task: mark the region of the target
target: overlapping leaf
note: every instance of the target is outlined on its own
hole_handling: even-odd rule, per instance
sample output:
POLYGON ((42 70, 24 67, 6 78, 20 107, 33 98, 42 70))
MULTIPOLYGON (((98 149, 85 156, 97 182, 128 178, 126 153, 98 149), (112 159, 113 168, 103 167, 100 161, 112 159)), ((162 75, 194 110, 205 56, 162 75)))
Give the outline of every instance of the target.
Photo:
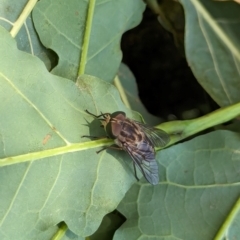
MULTIPOLYGON (((56 58, 55 54, 42 46, 42 43, 40 42, 36 32, 33 26, 31 15, 29 15, 26 20, 24 24, 21 28, 16 37, 18 48, 29 53, 38 57, 44 62, 46 66, 49 70, 53 67, 51 62, 56 62, 55 57, 56 58)), ((24 0, 18 0, 12 1, 9 0, 5 1, 1 1, 0 10, 0 25, 4 27, 10 31, 16 21, 20 17, 24 17, 23 10, 28 1, 24 0)))
MULTIPOLYGON (((146 184, 134 184, 125 197, 118 208, 128 219, 116 233, 114 239, 147 239, 151 238, 160 239, 208 240, 213 239, 217 232, 223 224, 238 198, 240 194, 240 149, 239 145, 240 135, 236 133, 221 130, 201 136, 189 141, 161 151, 157 154, 157 158, 160 165, 160 184, 154 187, 146 184)), ((240 234, 238 225, 233 221, 229 221, 226 234, 231 234, 237 238, 240 234)))
POLYGON ((89 3, 95 1, 72 0, 71 4, 63 0, 41 0, 36 6, 33 12, 34 21, 41 40, 46 47, 54 50, 59 55, 59 61, 58 65, 53 71, 54 74, 68 78, 75 81, 77 76, 81 54, 84 42, 89 44, 89 50, 87 54, 87 62, 85 72, 86 74, 93 75, 108 81, 112 81, 116 74, 120 64, 122 55, 120 48, 120 40, 123 33, 127 30, 135 26, 141 21, 142 15, 145 5, 141 0, 129 1, 128 0, 114 1, 97 0, 94 8, 90 11, 93 17, 91 22, 87 20, 87 13, 89 10, 89 3), (91 29, 91 34, 89 39, 84 39, 85 29, 91 29))
POLYGON ((231 2, 222 2, 203 0, 181 0, 185 11, 186 20, 185 49, 188 62, 194 74, 199 82, 214 100, 221 106, 226 106, 240 101, 240 75, 239 71, 240 67, 240 30, 239 26, 240 18, 240 7, 237 3, 231 2))
POLYGON ((105 214, 115 209, 135 179, 130 168, 124 161, 125 154, 117 151, 104 151, 100 154, 96 155, 96 149, 81 151, 89 139, 81 139, 81 135, 98 134, 104 135, 103 130, 99 128, 100 123, 85 113, 85 109, 97 114, 101 111, 108 111, 123 110, 131 117, 131 112, 124 107, 116 90, 113 86, 99 79, 89 76, 82 76, 77 85, 69 80, 49 74, 44 65, 40 60, 28 54, 18 50, 15 42, 4 28, 0 28, 1 41, 0 48, 0 116, 0 161, 5 161, 9 164, 22 154, 31 160, 32 153, 39 152, 35 161, 29 161, 0 168, 0 203, 1 207, 0 216, 0 239, 35 239, 40 235, 39 239, 45 239, 57 229, 55 225, 63 220, 76 235, 84 236, 92 234, 97 228, 105 214), (66 146, 70 147, 79 142, 83 142, 71 152, 60 150, 66 146), (60 149, 56 155, 48 151, 49 156, 43 154, 50 149, 60 149))

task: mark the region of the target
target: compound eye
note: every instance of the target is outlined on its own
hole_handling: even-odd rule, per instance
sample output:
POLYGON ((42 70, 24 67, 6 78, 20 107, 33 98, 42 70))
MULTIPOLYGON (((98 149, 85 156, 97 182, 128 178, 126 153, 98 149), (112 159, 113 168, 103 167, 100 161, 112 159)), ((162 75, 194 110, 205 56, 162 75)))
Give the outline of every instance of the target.
POLYGON ((121 111, 116 111, 118 112, 115 112, 110 115, 110 119, 107 124, 106 127, 106 132, 109 137, 113 139, 116 139, 119 135, 122 129, 122 125, 121 123, 126 119, 126 115, 125 113, 121 111))
POLYGON ((106 129, 106 131, 108 136, 113 139, 116 139, 119 135, 121 131, 122 127, 119 123, 115 122, 111 122, 111 121, 107 124, 106 129))

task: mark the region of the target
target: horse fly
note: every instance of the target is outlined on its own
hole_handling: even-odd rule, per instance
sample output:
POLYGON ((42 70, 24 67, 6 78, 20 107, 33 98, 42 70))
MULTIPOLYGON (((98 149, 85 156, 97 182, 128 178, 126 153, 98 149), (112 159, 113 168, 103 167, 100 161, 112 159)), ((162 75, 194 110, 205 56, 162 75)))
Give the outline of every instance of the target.
MULTIPOLYGON (((164 131, 147 125, 128 118, 127 118, 125 113, 121 111, 118 111, 111 114, 109 113, 103 113, 99 115, 95 115, 86 110, 87 113, 101 121, 102 125, 106 132, 108 138, 114 139, 114 143, 121 149, 126 151, 131 157, 133 161, 134 171, 136 179, 138 179, 136 172, 136 164, 139 169, 147 181, 153 185, 157 185, 159 181, 158 166, 155 157, 155 152, 154 147, 163 147, 167 145, 170 140, 169 135, 164 131)), ((107 148, 112 147, 112 146, 105 147, 97 152, 98 153, 107 148)), ((90 136, 82 136, 85 137, 92 137, 90 136)))

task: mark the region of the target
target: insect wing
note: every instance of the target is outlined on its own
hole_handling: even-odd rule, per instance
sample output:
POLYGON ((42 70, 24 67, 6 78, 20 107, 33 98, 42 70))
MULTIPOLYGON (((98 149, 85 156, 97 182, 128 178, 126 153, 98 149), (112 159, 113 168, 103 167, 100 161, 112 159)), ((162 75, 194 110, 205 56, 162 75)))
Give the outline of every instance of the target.
POLYGON ((149 182, 154 185, 158 184, 159 180, 158 170, 158 166, 156 161, 155 159, 155 155, 153 147, 148 143, 149 142, 145 140, 140 142, 139 143, 137 147, 134 145, 125 143, 123 146, 123 149, 128 152, 129 156, 130 155, 134 162, 147 180, 149 182))
POLYGON ((163 130, 148 126, 148 125, 138 122, 135 121, 139 126, 143 132, 144 132, 147 137, 152 143, 155 147, 163 147, 167 145, 170 140, 169 134, 168 134, 164 131, 163 130))

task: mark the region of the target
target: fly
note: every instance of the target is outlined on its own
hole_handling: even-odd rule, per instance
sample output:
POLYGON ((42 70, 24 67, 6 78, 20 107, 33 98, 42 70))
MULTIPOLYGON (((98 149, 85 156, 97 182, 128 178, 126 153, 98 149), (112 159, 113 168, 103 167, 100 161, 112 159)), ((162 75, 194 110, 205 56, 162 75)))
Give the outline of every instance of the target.
MULTIPOLYGON (((133 161, 134 170, 135 176, 138 180, 136 173, 136 166, 137 166, 147 181, 153 185, 157 185, 159 181, 158 166, 155 157, 155 151, 154 147, 163 147, 167 145, 170 140, 169 135, 164 131, 147 125, 128 118, 127 118, 125 113, 121 111, 118 111, 111 114, 109 113, 103 113, 99 115, 95 115, 86 110, 87 113, 100 120, 107 134, 108 138, 114 139, 114 143, 121 149, 126 151, 131 157, 133 161)), ((109 147, 106 147, 97 152, 98 153, 109 147)), ((90 136, 82 136, 85 137, 92 137, 90 136)))

